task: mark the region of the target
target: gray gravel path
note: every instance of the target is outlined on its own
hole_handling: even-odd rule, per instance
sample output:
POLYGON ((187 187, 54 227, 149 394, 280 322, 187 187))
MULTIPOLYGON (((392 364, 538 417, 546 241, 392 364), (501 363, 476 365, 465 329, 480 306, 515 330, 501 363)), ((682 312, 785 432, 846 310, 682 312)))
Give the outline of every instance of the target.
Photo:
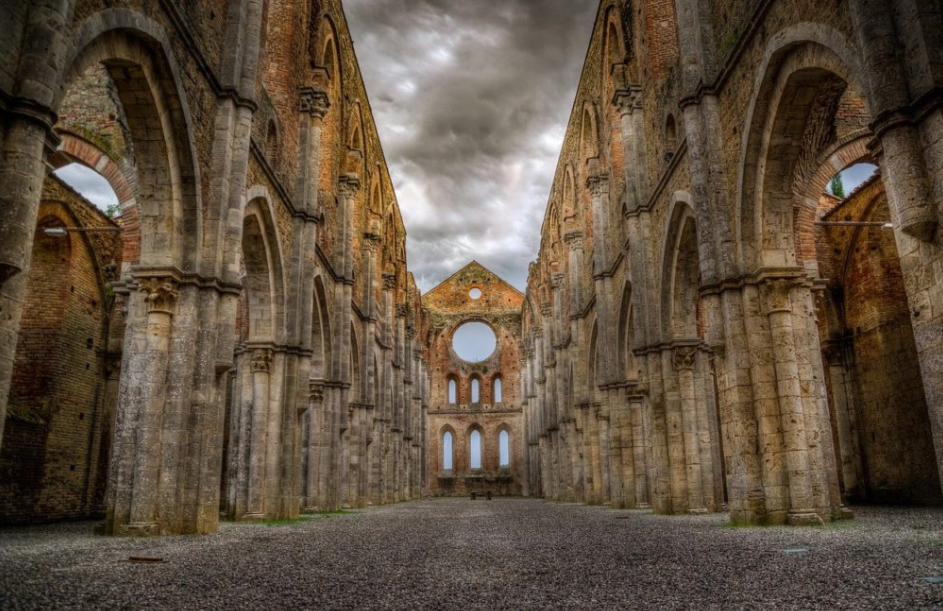
POLYGON ((93 536, 90 522, 0 530, 0 609, 479 609, 809 609, 943 609, 943 584, 933 585, 920 578, 943 574, 943 510, 931 509, 857 508, 857 520, 823 528, 730 528, 724 515, 668 516, 520 499, 471 502, 466 499, 439 499, 371 509, 354 514, 325 517, 287 526, 224 524, 217 536, 129 540, 93 536), (150 566, 126 562, 130 555, 162 557, 166 562, 150 566))

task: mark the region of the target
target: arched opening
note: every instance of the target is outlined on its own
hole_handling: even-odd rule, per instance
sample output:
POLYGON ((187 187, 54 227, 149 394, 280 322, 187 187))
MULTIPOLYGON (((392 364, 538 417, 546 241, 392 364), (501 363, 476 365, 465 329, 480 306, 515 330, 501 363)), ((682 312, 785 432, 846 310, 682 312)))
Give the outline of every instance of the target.
POLYGON ((672 278, 670 315, 672 336, 677 339, 695 339, 702 335, 699 325, 701 313, 699 293, 700 283, 700 269, 697 236, 693 215, 686 214, 675 250, 674 271, 672 278))
POLYGON ((943 502, 930 429, 928 406, 924 390, 906 291, 883 182, 879 173, 846 192, 846 197, 840 200, 828 193, 822 195, 822 223, 816 230, 817 262, 819 271, 828 282, 828 290, 817 299, 819 330, 841 490, 849 502, 937 505, 943 502))
POLYGON ((333 454, 336 450, 333 417, 325 398, 325 387, 332 361, 330 321, 323 279, 318 275, 314 282, 314 310, 312 316, 311 365, 309 387, 309 402, 302 418, 302 509, 330 509, 329 483, 332 476, 333 454))
POLYGON ((480 404, 480 379, 477 377, 472 377, 470 381, 470 401, 472 405, 480 404))
POLYGON ((72 133, 91 133, 99 140, 108 144, 116 163, 128 162, 133 174, 128 180, 134 190, 140 222, 140 265, 147 267, 175 267, 186 270, 195 269, 200 252, 196 245, 202 244, 198 179, 191 133, 188 106, 179 93, 179 84, 175 68, 163 53, 162 44, 148 34, 121 29, 107 32, 94 39, 78 53, 67 72, 61 100, 60 125, 84 125, 84 129, 72 133), (101 108, 100 104, 90 104, 81 97, 94 87, 96 98, 114 111, 108 114, 90 110, 101 108))
POLYGON ((277 125, 274 119, 269 121, 267 128, 265 142, 265 155, 271 168, 277 168, 278 161, 279 141, 278 130, 277 125))
POLYGON ((482 467, 482 433, 477 429, 473 429, 469 436, 469 468, 472 470, 480 470, 482 467))
POLYGON ((244 212, 241 263, 242 287, 237 311, 236 376, 230 398, 228 448, 230 458, 227 476, 230 488, 228 513, 235 519, 263 516, 276 509, 277 502, 277 474, 268 469, 261 457, 269 455, 269 448, 278 447, 281 442, 279 436, 285 425, 272 391, 281 385, 282 375, 279 356, 273 347, 284 338, 281 306, 283 302, 282 271, 273 215, 268 201, 257 196, 248 203, 244 212))
POLYGON ((493 401, 495 404, 499 404, 503 402, 503 384, 502 377, 499 375, 494 377, 493 384, 493 401))
POLYGON ((448 405, 456 405, 458 401, 458 385, 457 380, 454 376, 450 376, 447 383, 448 387, 448 405))
POLYGON ((791 316, 794 326, 814 343, 796 344, 796 356, 781 350, 776 356, 780 371, 794 361, 813 365, 800 367, 796 388, 808 422, 824 423, 808 430, 809 454, 835 452, 837 472, 802 474, 829 495, 820 505, 836 507, 844 493, 846 501, 934 504, 943 503, 920 370, 899 259, 884 198, 881 172, 866 180, 854 191, 843 189, 844 197, 834 196, 836 169, 843 178, 872 169, 855 165, 876 163, 867 149, 872 119, 855 71, 847 64, 856 60, 846 49, 839 52, 815 42, 798 42, 772 51, 750 111, 750 127, 742 154, 744 161, 739 228, 745 269, 801 267, 825 281, 821 291, 794 285, 778 294, 770 288, 770 318, 791 316), (821 395, 827 396, 829 410, 819 413, 821 395))
POLYGON ((510 467, 510 437, 509 433, 506 429, 502 429, 499 434, 499 468, 506 468, 510 467))
POLYGON ((631 300, 631 287, 627 284, 623 291, 622 301, 620 311, 619 340, 620 353, 622 358, 622 369, 625 380, 629 380, 633 381, 638 380, 639 374, 639 368, 635 356, 633 348, 634 321, 631 300))
POLYGON ((665 161, 670 162, 674 156, 678 146, 678 140, 676 122, 673 114, 668 114, 666 119, 664 131, 665 151, 665 161))
POLYGON ((454 452, 453 447, 453 433, 449 430, 445 430, 442 435, 442 460, 441 464, 443 471, 452 471, 453 469, 454 452))

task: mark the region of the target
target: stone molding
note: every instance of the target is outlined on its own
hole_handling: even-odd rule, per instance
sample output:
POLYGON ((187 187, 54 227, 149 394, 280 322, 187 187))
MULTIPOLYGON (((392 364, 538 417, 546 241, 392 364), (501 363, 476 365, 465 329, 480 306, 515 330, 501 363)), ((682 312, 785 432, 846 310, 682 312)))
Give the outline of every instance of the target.
POLYGON ((615 91, 612 103, 618 109, 620 116, 629 115, 642 110, 642 89, 640 86, 631 85, 626 88, 615 91))
POLYGON ((338 192, 343 197, 355 197, 361 187, 361 182, 358 175, 354 173, 349 173, 340 177, 338 183, 338 192))
POLYGON ((273 358, 273 351, 270 349, 257 349, 253 351, 251 359, 251 371, 254 373, 266 373, 270 372, 273 358))
POLYGON ((138 289, 145 294, 145 299, 147 306, 148 313, 162 313, 170 315, 174 313, 175 306, 179 296, 179 284, 177 280, 169 275, 164 277, 151 277, 138 280, 138 289))
POLYGON ((696 346, 679 346, 674 349, 673 356, 673 364, 675 371, 691 371, 695 368, 698 349, 696 346))
POLYGON ((299 109, 301 113, 308 114, 314 119, 324 120, 331 105, 327 92, 310 87, 302 87, 299 91, 299 109))

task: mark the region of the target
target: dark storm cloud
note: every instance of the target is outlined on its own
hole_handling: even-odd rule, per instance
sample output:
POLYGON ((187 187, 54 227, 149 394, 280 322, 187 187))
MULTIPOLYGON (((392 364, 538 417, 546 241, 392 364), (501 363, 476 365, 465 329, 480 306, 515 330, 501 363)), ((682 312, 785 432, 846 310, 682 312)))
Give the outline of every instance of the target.
POLYGON ((474 258, 523 289, 529 261, 537 255, 540 226, 598 3, 594 0, 348 0, 345 9, 409 236, 409 263, 422 289, 426 291, 474 258))

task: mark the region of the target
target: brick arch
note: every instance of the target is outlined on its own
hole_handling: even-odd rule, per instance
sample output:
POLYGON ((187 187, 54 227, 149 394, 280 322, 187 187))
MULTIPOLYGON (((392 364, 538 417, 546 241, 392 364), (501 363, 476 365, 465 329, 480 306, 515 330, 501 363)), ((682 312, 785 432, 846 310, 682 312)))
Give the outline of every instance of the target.
POLYGON ((105 66, 116 88, 121 105, 127 119, 134 152, 135 179, 130 181, 135 187, 141 227, 140 264, 150 267, 174 267, 185 270, 197 269, 202 235, 199 169, 196 160, 191 117, 180 75, 168 38, 162 27, 150 18, 129 9, 108 9, 82 22, 67 45, 65 67, 60 77, 54 105, 57 109, 71 85, 77 82, 94 63, 105 66))
POLYGON ((140 261, 140 223, 133 184, 124 171, 109 155, 92 143, 69 132, 58 132, 61 140, 58 151, 71 160, 85 166, 101 175, 109 184, 117 196, 121 212, 120 226, 123 245, 122 262, 125 267, 140 261))
POLYGON ((840 141, 825 150, 817 160, 817 169, 796 194, 794 228, 796 243, 797 262, 801 264, 815 261, 817 257, 815 227, 815 221, 829 210, 820 207, 819 201, 827 186, 834 176, 853 165, 865 162, 876 162, 866 146, 872 137, 869 133, 856 136, 846 141, 840 141))
POLYGON ((864 73, 851 46, 841 34, 823 25, 806 23, 791 27, 772 36, 764 56, 751 100, 742 144, 736 222, 740 264, 746 272, 765 267, 795 267, 799 260, 796 252, 794 203, 797 195, 794 191, 794 179, 802 153, 807 126, 812 115, 812 104, 794 97, 800 90, 818 92, 831 83, 840 82, 856 91, 864 91, 855 75, 864 73))

